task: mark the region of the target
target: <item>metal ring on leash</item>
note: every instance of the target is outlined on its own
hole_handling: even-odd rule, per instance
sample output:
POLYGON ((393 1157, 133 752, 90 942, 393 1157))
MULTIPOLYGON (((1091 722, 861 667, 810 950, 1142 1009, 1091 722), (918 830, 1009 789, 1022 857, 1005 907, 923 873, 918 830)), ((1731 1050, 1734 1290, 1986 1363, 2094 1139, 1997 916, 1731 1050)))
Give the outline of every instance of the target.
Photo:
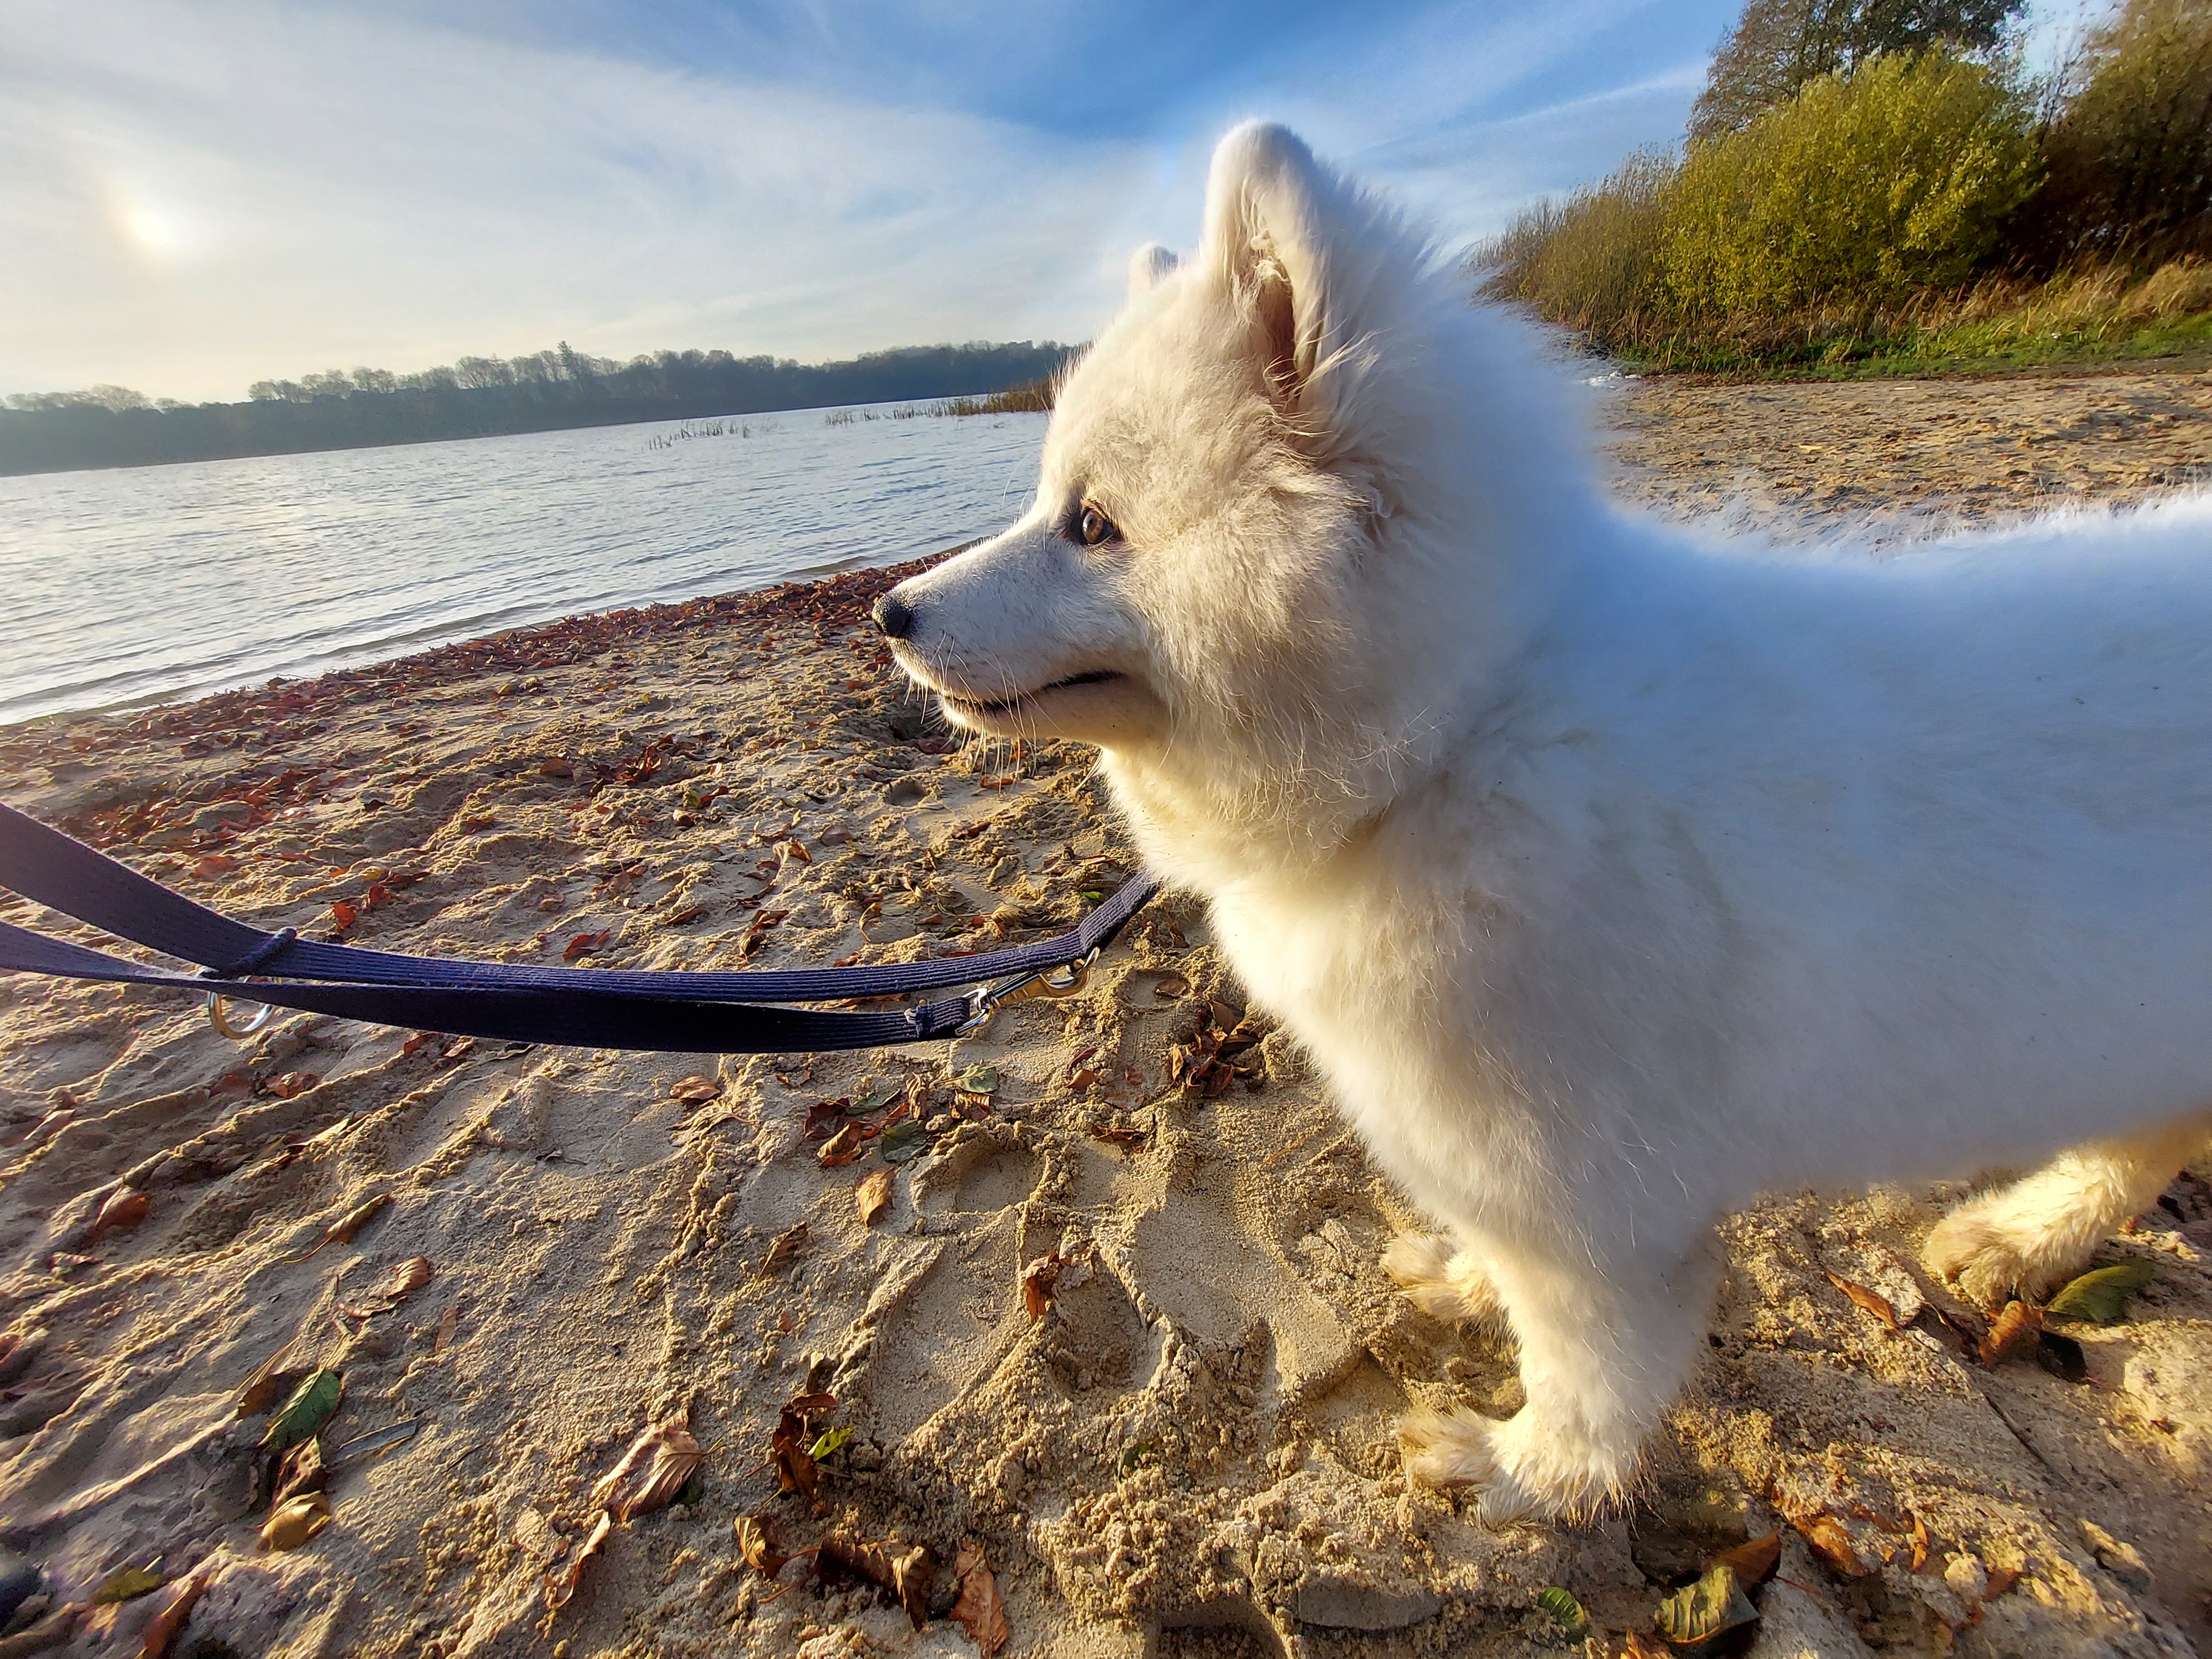
POLYGON ((234 1040, 243 1040, 262 1030, 275 1015, 275 1006, 265 1003, 252 1005, 259 1011, 248 1020, 234 1024, 227 1015, 226 1006, 230 999, 222 992, 209 992, 205 1006, 208 1017, 214 1029, 222 1036, 234 1040))
POLYGON ((1100 948, 1094 946, 1085 956, 1064 965, 1018 977, 999 988, 978 987, 969 995, 969 1014, 953 1032, 957 1036, 975 1036, 986 1030, 999 1008, 1036 998, 1061 999, 1079 994, 1085 988, 1089 969, 1100 958, 1100 948))

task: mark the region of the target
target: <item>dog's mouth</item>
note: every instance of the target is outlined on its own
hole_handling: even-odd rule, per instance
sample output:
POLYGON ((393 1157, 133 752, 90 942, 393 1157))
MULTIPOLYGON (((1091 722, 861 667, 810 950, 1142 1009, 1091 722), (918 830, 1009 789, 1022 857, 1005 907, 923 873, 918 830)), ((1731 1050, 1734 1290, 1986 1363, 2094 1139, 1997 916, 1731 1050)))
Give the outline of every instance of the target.
POLYGON ((1054 694, 1075 688, 1119 681, 1126 677, 1116 671, 1096 671, 1076 674, 995 700, 976 698, 937 687, 940 698, 953 713, 972 718, 1005 718, 1014 715, 1054 694))

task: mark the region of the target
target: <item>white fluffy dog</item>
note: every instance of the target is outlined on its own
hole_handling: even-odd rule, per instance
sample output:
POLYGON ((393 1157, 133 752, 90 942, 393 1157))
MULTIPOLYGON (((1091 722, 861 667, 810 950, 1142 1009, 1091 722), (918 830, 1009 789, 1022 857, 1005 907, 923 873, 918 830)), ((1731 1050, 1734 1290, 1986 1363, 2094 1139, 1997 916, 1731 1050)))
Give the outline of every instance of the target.
POLYGON ((1891 557, 1699 539, 1608 505, 1555 370, 1519 325, 1476 307, 1423 240, 1278 126, 1248 125, 1218 147, 1196 258, 1139 252, 1128 307, 1066 380, 1046 443, 1035 505, 1005 534, 896 588, 877 611, 902 665, 968 729, 1092 742, 1145 855, 1162 877, 1206 896, 1219 942, 1248 990, 1310 1050, 1376 1160, 1445 1230, 1396 1242, 1387 1265, 1420 1306, 1450 1317, 1502 1319, 1517 1339, 1528 1405, 1510 1420, 1419 1413, 1400 1428, 1417 1479, 1480 1486, 1486 1519, 1585 1511, 1633 1478, 1640 1443, 1700 1355, 1720 1268, 1712 1224, 1767 1189, 1949 1176, 2058 1154, 2047 1169, 1955 1210, 1928 1241, 1928 1260, 1978 1299, 2039 1293, 2078 1269, 2108 1229, 2150 1202, 2212 1128, 2212 497, 1932 542, 1891 557))

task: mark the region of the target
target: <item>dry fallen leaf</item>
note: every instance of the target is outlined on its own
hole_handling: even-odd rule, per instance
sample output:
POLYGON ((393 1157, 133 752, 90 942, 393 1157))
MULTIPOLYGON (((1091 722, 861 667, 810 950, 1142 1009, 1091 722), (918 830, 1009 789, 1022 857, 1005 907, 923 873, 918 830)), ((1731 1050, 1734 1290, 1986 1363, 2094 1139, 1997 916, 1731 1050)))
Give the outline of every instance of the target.
POLYGON ((368 1300, 360 1306, 346 1306, 342 1310, 356 1318, 366 1318, 390 1310, 415 1291, 432 1281, 436 1269, 428 1257, 417 1256, 397 1264, 372 1288, 368 1300))
POLYGON ((857 1187, 855 1195, 860 1219, 864 1229, 871 1226, 891 1207, 892 1170, 887 1167, 879 1167, 865 1176, 857 1187))
POLYGON ((264 1413, 278 1398, 287 1398, 307 1374, 307 1370, 286 1370, 286 1363, 297 1342, 296 1337, 271 1355, 242 1386, 236 1407, 236 1416, 242 1417, 264 1413))
POLYGON ((605 1507, 621 1522, 667 1506, 684 1488, 702 1460, 702 1451, 681 1417, 672 1417, 650 1426, 634 1442, 615 1469, 592 1488, 591 1502, 605 1507))
POLYGON ((915 1631, 921 1631, 928 1621, 928 1592, 935 1570, 934 1558, 926 1546, 917 1546, 893 1555, 889 1548, 833 1534, 825 1536, 817 1547, 817 1571, 824 1565, 848 1577, 865 1579, 890 1592, 906 1611, 915 1631))
POLYGON ((1775 1573, 1780 1559, 1782 1540, 1779 1531, 1759 1536, 1714 1557, 1714 1564, 1729 1565, 1739 1583, 1749 1589, 1764 1583, 1775 1573))
POLYGON ((150 1200, 146 1194, 128 1187, 118 1187, 102 1204, 86 1237, 87 1245, 96 1243, 112 1232, 135 1228, 144 1220, 150 1209, 150 1200))
POLYGON ((441 1354, 451 1343, 459 1318, 458 1304, 448 1306, 441 1316, 433 1340, 432 1350, 434 1357, 441 1354))
POLYGON ((331 913, 336 927, 340 933, 349 929, 358 922, 359 912, 355 905, 346 900, 337 900, 331 905, 331 913))
POLYGON ((1792 1522, 1810 1548, 1838 1573, 1853 1577, 1864 1577, 1875 1571, 1877 1564, 1866 1561, 1859 1553, 1848 1528, 1834 1516, 1823 1513, 1807 1520, 1792 1522))
POLYGON ((775 1549, 765 1522, 757 1516, 740 1515, 733 1520, 733 1529, 741 1558, 767 1577, 774 1578, 791 1558, 775 1549))
POLYGON ((191 1613, 207 1583, 207 1569, 204 1568, 167 1587, 143 1636, 140 1659, 164 1659, 170 1644, 191 1613))
POLYGON ((824 1169, 841 1167, 858 1159, 866 1151, 866 1138, 860 1124, 848 1122, 837 1131, 817 1152, 817 1163, 824 1169))
POLYGON ((276 1480, 273 1506, 281 1508, 286 1501, 299 1495, 321 1491, 327 1482, 319 1437, 312 1437, 293 1448, 285 1456, 276 1480))
POLYGON ((799 1395, 784 1405, 771 1438, 772 1460, 778 1474, 780 1492, 799 1491, 811 1499, 816 1492, 818 1478, 815 1463, 807 1449, 811 1437, 807 1421, 810 1415, 835 1408, 835 1396, 823 1393, 799 1395))
POLYGON ((1025 1307, 1031 1320, 1041 1318, 1052 1304, 1055 1285, 1061 1272, 1069 1265, 1067 1259, 1055 1251, 1034 1261, 1024 1270, 1022 1283, 1025 1307))
POLYGON ((1980 1346, 1978 1357, 1984 1366, 1994 1366, 2036 1346, 2042 1326, 2043 1310, 2018 1300, 2010 1301, 1993 1323, 1980 1346))
POLYGON ((597 933, 580 933, 572 936, 564 948, 562 954, 564 962, 572 963, 604 946, 613 936, 612 929, 597 933))
POLYGON ((375 1195, 361 1204, 331 1225, 316 1244, 301 1256, 290 1259, 295 1261, 307 1260, 329 1244, 348 1243, 392 1200, 391 1194, 387 1193, 375 1195))
POLYGON ((2023 1569, 1990 1566, 1988 1570, 1983 1596, 1984 1601, 1993 1600, 2010 1590, 2023 1575, 2023 1569))
POLYGON ((1891 1329, 1897 1329, 1899 1323, 1895 1310, 1885 1297, 1868 1287, 1830 1273, 1826 1274, 1832 1283, 1858 1307, 1879 1318, 1891 1329))
POLYGON ((1932 1541, 1923 1517, 1916 1513, 1912 1517, 1911 1540, 1911 1552, 1909 1562, 1909 1571, 1917 1574, 1923 1570, 1930 1556, 1932 1541))
POLYGON ((670 1097, 685 1104, 704 1104, 720 1097, 722 1086, 715 1079, 693 1074, 682 1079, 671 1088, 670 1097))
POLYGON ((795 1260, 808 1238, 808 1224, 800 1222, 775 1239, 758 1271, 758 1277, 769 1277, 776 1274, 795 1260))
POLYGON ((548 1613, 556 1612, 568 1603, 576 1593, 587 1564, 595 1558, 611 1530, 614 1523, 611 1515, 603 1510, 580 1551, 562 1571, 544 1579, 548 1613))
POLYGON ((960 1592, 950 1616, 961 1624, 980 1649, 981 1659, 991 1659, 1006 1644, 1010 1634, 1004 1604, 989 1567, 981 1541, 963 1538, 957 1550, 955 1571, 960 1592))
POLYGON ((312 1540, 330 1524, 332 1514, 327 1498, 319 1491, 296 1496, 278 1505, 260 1530, 261 1547, 264 1551, 290 1551, 312 1540))

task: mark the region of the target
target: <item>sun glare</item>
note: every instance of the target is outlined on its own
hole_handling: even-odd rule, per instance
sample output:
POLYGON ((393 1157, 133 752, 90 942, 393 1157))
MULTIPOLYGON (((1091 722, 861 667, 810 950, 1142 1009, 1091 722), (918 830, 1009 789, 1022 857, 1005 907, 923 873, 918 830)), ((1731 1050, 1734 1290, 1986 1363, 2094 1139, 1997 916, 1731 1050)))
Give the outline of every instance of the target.
POLYGON ((139 202, 118 201, 112 211, 115 223, 127 242, 140 252, 158 258, 174 258, 186 252, 191 240, 186 225, 178 215, 139 202))

